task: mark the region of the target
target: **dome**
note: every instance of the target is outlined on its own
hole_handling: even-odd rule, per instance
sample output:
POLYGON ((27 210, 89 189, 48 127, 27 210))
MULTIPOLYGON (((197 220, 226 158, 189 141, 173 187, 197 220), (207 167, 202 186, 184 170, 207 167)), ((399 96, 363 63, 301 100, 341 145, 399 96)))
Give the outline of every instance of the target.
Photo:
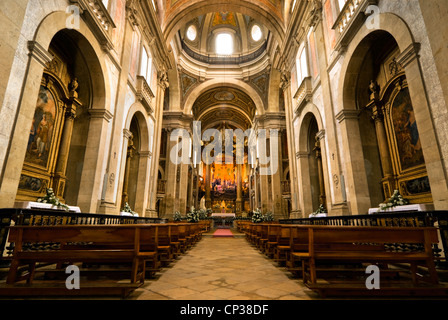
POLYGON ((269 33, 268 29, 255 19, 246 15, 240 13, 228 12, 215 12, 199 16, 189 21, 179 30, 178 35, 179 39, 182 44, 182 49, 191 57, 201 62, 210 63, 241 63, 248 62, 256 58, 266 51, 267 44, 269 37, 269 33))

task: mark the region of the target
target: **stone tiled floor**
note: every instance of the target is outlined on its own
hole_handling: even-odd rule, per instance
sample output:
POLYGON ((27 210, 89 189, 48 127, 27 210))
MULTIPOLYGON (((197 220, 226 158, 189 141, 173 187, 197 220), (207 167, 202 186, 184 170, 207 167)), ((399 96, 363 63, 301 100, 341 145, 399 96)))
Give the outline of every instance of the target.
POLYGON ((234 238, 214 238, 209 235, 204 235, 203 239, 191 249, 168 267, 161 270, 154 279, 147 281, 144 286, 132 293, 128 298, 134 300, 304 300, 319 299, 318 295, 302 285, 299 279, 295 279, 286 269, 278 267, 276 263, 263 255, 246 241, 243 235, 236 233, 234 238))

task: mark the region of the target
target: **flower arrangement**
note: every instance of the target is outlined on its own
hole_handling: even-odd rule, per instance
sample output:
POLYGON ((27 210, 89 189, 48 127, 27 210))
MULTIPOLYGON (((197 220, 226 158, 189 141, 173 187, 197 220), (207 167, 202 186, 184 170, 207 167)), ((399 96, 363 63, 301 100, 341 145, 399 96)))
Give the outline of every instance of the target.
POLYGON ((270 222, 274 221, 274 214, 273 216, 272 212, 268 211, 264 216, 263 214, 263 221, 266 222, 270 222))
POLYGON ((182 220, 182 217, 179 211, 176 211, 173 216, 173 220, 179 222, 182 220))
POLYGON ((260 210, 258 208, 254 210, 252 216, 252 222, 255 223, 259 223, 263 222, 263 216, 260 210))
POLYGON ((325 209, 323 204, 321 204, 316 211, 311 214, 310 216, 313 217, 317 216, 318 214, 327 213, 327 210, 325 209))
POLYGON ((199 222, 199 214, 198 210, 197 210, 192 206, 190 210, 191 211, 187 213, 187 221, 193 223, 199 222))
POLYGON ((203 220, 207 218, 207 210, 203 209, 201 209, 198 211, 199 219, 203 220))
POLYGON ((394 190, 394 192, 391 198, 388 199, 388 201, 379 205, 379 209, 382 211, 398 206, 406 205, 409 204, 409 201, 401 196, 401 195, 398 190, 394 190))
POLYGON ((51 205, 55 206, 59 208, 63 208, 65 211, 69 211, 69 207, 65 204, 61 203, 58 198, 57 199, 52 188, 47 188, 46 193, 46 194, 43 198, 39 198, 38 197, 37 202, 44 203, 53 204, 51 205))
POLYGON ((138 213, 133 211, 128 203, 129 202, 126 202, 122 210, 122 212, 130 213, 131 215, 136 216, 138 215, 138 213))

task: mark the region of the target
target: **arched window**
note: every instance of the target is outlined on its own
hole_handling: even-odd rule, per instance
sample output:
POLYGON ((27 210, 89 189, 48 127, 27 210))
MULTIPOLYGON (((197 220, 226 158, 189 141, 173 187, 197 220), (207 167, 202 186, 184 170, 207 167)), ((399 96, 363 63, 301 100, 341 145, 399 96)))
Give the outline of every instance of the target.
POLYGON ((216 40, 216 54, 221 55, 231 55, 233 52, 234 48, 233 40, 232 36, 228 33, 221 33, 217 35, 216 40))

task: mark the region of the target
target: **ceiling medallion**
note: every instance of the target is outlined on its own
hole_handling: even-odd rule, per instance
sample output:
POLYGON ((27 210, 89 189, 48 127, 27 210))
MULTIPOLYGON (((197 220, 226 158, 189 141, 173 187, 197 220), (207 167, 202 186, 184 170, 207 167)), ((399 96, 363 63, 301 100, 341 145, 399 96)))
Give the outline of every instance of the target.
POLYGON ((228 91, 219 91, 221 92, 217 92, 214 96, 215 99, 219 101, 231 101, 235 99, 235 95, 232 93, 228 91))

